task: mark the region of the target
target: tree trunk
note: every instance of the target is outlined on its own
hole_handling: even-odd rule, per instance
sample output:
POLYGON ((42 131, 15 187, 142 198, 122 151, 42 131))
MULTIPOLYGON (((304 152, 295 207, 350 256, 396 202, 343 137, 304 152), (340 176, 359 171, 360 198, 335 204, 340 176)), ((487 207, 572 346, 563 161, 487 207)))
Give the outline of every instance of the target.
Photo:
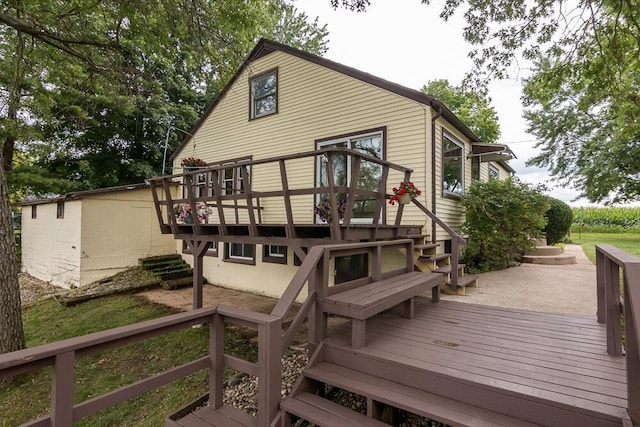
POLYGON ((21 315, 21 302, 20 298, 16 257, 14 232, 5 171, 4 166, 4 158, 0 155, 0 354, 19 350, 25 348, 24 334, 21 315))

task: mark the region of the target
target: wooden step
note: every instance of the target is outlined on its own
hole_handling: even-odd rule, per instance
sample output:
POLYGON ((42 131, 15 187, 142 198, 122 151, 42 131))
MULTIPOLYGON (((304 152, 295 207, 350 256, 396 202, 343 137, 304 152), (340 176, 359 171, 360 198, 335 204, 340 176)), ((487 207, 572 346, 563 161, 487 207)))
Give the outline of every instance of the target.
POLYGON ((397 408, 450 425, 463 426, 492 427, 497 426, 512 427, 531 427, 535 425, 525 421, 431 393, 379 377, 326 362, 321 362, 315 366, 305 369, 303 374, 307 377, 366 397, 393 407, 397 408))
POLYGON ((420 256, 419 258, 424 261, 432 261, 436 262, 444 260, 450 260, 451 254, 445 253, 441 253, 443 254, 437 254, 420 256))
POLYGON ((458 281, 456 289, 452 288, 449 283, 443 284, 440 288, 445 294, 454 295, 466 295, 466 287, 477 287, 477 283, 479 276, 474 274, 458 276, 458 281))
POLYGON ((369 426, 374 427, 388 427, 388 424, 373 419, 333 402, 311 393, 304 392, 292 397, 290 397, 281 403, 281 407, 287 414, 291 414, 310 422, 318 426, 333 427, 369 426))
POLYGON ((438 243, 424 243, 422 244, 418 244, 414 245, 414 249, 417 250, 427 250, 436 248, 440 246, 438 243))
MULTIPOLYGON (((433 271, 434 273, 449 274, 451 273, 452 266, 451 264, 447 264, 442 266, 441 266, 434 270, 433 271)), ((467 265, 463 264, 458 264, 458 270, 465 269, 463 268, 467 265)))
POLYGON ((415 240, 420 239, 425 239, 429 238, 429 235, 419 234, 407 234, 405 235, 398 235, 398 238, 403 239, 411 239, 415 240))

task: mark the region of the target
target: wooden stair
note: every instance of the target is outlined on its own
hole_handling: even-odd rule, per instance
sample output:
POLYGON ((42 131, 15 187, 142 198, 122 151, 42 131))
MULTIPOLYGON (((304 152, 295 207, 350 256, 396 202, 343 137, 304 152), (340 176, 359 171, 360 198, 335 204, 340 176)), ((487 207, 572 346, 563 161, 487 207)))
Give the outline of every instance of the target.
POLYGON ((187 287, 193 285, 193 269, 177 254, 163 255, 144 258, 139 259, 139 265, 145 270, 152 272, 160 280, 160 284, 164 289, 171 290, 187 287))
POLYGON ((465 264, 458 264, 458 280, 456 289, 451 288, 451 253, 438 253, 439 243, 426 243, 430 236, 419 234, 412 235, 400 236, 403 238, 410 238, 414 240, 414 263, 415 267, 424 272, 433 272, 443 274, 443 282, 440 288, 442 292, 446 294, 465 295, 467 287, 478 287, 478 275, 465 275, 464 268, 465 264))
POLYGON ((405 368, 391 366, 383 368, 373 360, 367 360, 367 356, 353 353, 347 359, 337 346, 325 343, 319 347, 311 358, 309 366, 305 368, 288 398, 281 403, 283 426, 289 427, 298 419, 309 421, 316 425, 329 427, 358 425, 375 427, 387 425, 397 425, 400 410, 446 424, 454 426, 503 427, 529 427, 538 425, 467 403, 442 396, 426 390, 430 386, 426 382, 422 388, 409 385, 402 380, 408 374, 405 368), (366 413, 360 413, 325 398, 326 391, 334 387, 362 396, 367 403, 366 413))

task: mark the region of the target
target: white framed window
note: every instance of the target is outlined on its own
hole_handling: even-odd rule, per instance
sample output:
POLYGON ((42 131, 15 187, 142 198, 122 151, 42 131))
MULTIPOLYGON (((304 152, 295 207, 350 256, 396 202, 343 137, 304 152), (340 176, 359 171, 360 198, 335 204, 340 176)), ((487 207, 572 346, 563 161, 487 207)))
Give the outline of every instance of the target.
MULTIPOLYGON (((385 155, 386 127, 342 136, 333 137, 316 142, 316 150, 327 148, 348 148, 379 159, 383 160, 385 155)), ((318 156, 316 168, 316 187, 328 187, 327 163, 331 161, 334 184, 338 186, 349 186, 352 178, 351 159, 347 156, 340 153, 333 153, 325 158, 318 156)), ((357 188, 373 191, 379 191, 380 182, 382 177, 382 168, 380 164, 365 160, 360 163, 360 175, 357 180, 357 188)), ((376 199, 369 199, 358 195, 354 203, 351 221, 355 223, 372 223, 376 203, 376 199)), ((323 195, 317 195, 315 201, 316 205, 321 202, 323 195)), ((347 198, 347 194, 338 194, 338 199, 347 198)), ((316 216, 316 222, 322 222, 320 217, 316 216)), ((380 215, 380 222, 384 221, 384 215, 380 215)))
POLYGON ((278 112, 278 69, 273 69, 250 79, 250 119, 254 119, 273 114, 278 112))
POLYGON ((460 196, 464 194, 464 170, 465 156, 463 143, 457 140, 448 133, 443 132, 442 137, 442 175, 443 195, 449 195, 460 196))
POLYGON ((499 179, 500 177, 499 169, 493 165, 491 163, 489 166, 489 171, 488 176, 489 174, 489 179, 499 179))
POLYGON ((255 264, 255 244, 239 243, 225 243, 225 260, 251 264, 255 264))
POLYGON ((287 264, 287 246, 277 245, 263 245, 263 262, 282 264, 287 264))

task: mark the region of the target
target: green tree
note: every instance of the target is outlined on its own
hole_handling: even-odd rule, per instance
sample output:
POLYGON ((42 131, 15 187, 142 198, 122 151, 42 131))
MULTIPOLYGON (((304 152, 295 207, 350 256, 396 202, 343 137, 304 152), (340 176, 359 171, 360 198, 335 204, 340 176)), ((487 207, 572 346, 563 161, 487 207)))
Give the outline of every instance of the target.
MULTIPOLYGON (((96 2, 57 0, 6 0, 0 10, 0 53, 5 60, 0 63, 0 95, 5 102, 0 110, 0 198, 0 229, 2 236, 0 249, 0 354, 24 347, 20 315, 20 302, 14 251, 12 224, 6 175, 13 169, 14 151, 26 152, 25 163, 17 167, 11 183, 31 189, 36 194, 63 188, 58 177, 75 182, 81 189, 135 182, 161 171, 161 146, 169 125, 189 130, 260 37, 275 38, 297 47, 321 54, 326 50, 326 28, 318 25, 317 21, 310 23, 285 0, 265 0, 220 2, 211 0, 154 0, 146 2, 111 0, 96 2), (34 173, 34 166, 47 168, 52 179, 34 173)), ((177 145, 179 136, 173 135, 172 146, 177 145)))
POLYGON ((466 125, 484 142, 489 143, 493 143, 497 141, 500 135, 500 131, 497 112, 490 104, 491 100, 486 96, 473 91, 466 90, 462 87, 458 86, 451 86, 447 79, 439 79, 438 80, 430 81, 422 87, 421 91, 434 97, 445 104, 450 110, 460 118, 462 122, 466 125))
POLYGON ((507 268, 520 259, 524 251, 533 247, 532 238, 540 237, 546 224, 545 212, 550 208, 547 198, 540 193, 539 189, 510 178, 506 180, 493 179, 486 182, 475 182, 463 197, 462 202, 467 214, 462 229, 468 236, 468 242, 465 249, 464 262, 474 271, 488 271, 507 268))

